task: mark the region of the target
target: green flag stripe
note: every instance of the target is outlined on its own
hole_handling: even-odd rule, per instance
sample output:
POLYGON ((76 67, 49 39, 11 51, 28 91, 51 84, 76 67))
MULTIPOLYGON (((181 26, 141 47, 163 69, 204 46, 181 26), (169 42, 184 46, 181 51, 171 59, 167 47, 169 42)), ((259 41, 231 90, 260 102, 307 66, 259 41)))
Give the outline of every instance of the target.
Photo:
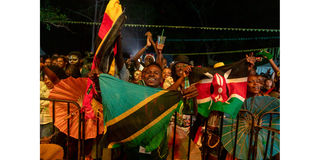
POLYGON ((113 125, 107 127, 107 131, 106 135, 108 135, 108 141, 111 142, 118 142, 123 140, 129 137, 143 128, 153 121, 155 119, 165 112, 179 101, 181 97, 181 93, 177 92, 170 91, 154 99, 133 113, 118 122, 113 125))
POLYGON ((214 105, 213 110, 219 111, 230 114, 233 118, 237 118, 236 117, 243 103, 244 102, 239 99, 235 97, 232 97, 231 99, 224 103, 220 102, 220 105, 217 101, 216 105, 214 105))
MULTIPOLYGON (((211 103, 211 101, 209 101, 207 102, 198 104, 198 113, 203 116, 206 117, 208 117, 211 111, 210 112, 209 107, 211 103)), ((213 100, 212 102, 214 103, 213 100)))

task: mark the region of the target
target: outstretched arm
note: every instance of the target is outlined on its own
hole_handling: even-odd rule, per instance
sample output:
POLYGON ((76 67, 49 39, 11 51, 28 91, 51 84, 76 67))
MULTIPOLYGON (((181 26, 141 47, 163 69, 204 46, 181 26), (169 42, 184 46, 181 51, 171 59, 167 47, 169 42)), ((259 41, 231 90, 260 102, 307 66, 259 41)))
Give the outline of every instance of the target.
POLYGON ((184 82, 184 78, 188 76, 192 69, 191 70, 192 66, 190 65, 186 67, 185 67, 183 71, 183 75, 180 77, 179 78, 175 83, 168 88, 168 90, 177 90, 180 85, 184 82))
POLYGON ((136 67, 139 68, 140 62, 138 60, 143 54, 144 52, 145 54, 146 49, 151 46, 151 42, 149 41, 149 37, 147 33, 148 33, 148 31, 145 35, 147 36, 147 41, 146 45, 137 52, 134 57, 129 60, 136 62, 135 63, 136 67))
POLYGON ((157 54, 157 63, 159 63, 163 70, 163 66, 162 63, 163 65, 163 60, 164 58, 162 53, 163 47, 164 49, 164 44, 158 44, 157 42, 156 46, 158 50, 159 54, 158 56, 157 54))
POLYGON ((157 56, 159 56, 159 49, 158 51, 157 46, 155 42, 153 41, 151 32, 147 32, 146 35, 147 36, 149 41, 153 47, 155 51, 157 56))
POLYGON ((262 57, 266 59, 268 59, 269 62, 275 73, 281 72, 280 71, 280 70, 276 64, 274 62, 272 58, 274 57, 268 52, 266 51, 261 51, 259 52, 255 55, 262 57))
MULTIPOLYGON (((161 49, 162 50, 158 49, 159 44, 158 46, 154 41, 153 41, 151 32, 147 32, 146 34, 148 37, 149 42, 150 42, 153 47, 155 51, 157 56, 156 59, 156 63, 157 63, 161 66, 162 66, 162 62, 163 56, 161 51, 163 50, 161 49)), ((163 49, 163 44, 162 47, 163 49)))
POLYGON ((42 63, 40 63, 40 68, 48 77, 52 82, 54 85, 58 84, 60 80, 57 75, 42 63))

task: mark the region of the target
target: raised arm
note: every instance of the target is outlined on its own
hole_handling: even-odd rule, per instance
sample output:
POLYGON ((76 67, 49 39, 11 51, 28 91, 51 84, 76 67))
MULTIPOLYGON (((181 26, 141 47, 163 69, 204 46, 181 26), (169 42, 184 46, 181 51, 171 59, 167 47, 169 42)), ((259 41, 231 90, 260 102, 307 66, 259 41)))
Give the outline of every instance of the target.
POLYGON ((147 36, 147 41, 146 45, 137 52, 134 57, 130 58, 130 60, 135 62, 136 67, 139 68, 140 62, 138 60, 143 54, 144 52, 145 54, 146 49, 151 46, 151 42, 149 40, 149 36, 147 35, 148 31, 145 35, 147 36))
POLYGON ((153 47, 157 56, 156 57, 156 63, 158 63, 162 68, 162 62, 163 58, 162 51, 164 45, 163 44, 161 48, 161 45, 158 45, 153 41, 151 32, 147 32, 146 35, 147 37, 148 35, 148 39, 151 44, 153 47), (160 46, 160 50, 159 48, 160 46))
POLYGON ((58 84, 60 80, 57 75, 42 63, 40 63, 40 68, 48 77, 52 82, 54 85, 58 84))
POLYGON ((156 64, 157 62, 162 68, 163 69, 164 68, 162 64, 163 64, 163 60, 164 58, 162 52, 162 50, 164 46, 163 44, 157 44, 157 49, 159 53, 157 56, 156 60, 156 64))
POLYGON ((259 52, 255 55, 268 59, 269 62, 275 73, 281 72, 280 71, 280 70, 276 64, 274 62, 272 58, 274 57, 271 55, 272 54, 266 51, 261 51, 259 52))
POLYGON ((192 66, 190 65, 189 65, 183 69, 183 75, 180 77, 179 78, 175 83, 168 88, 168 90, 177 90, 179 86, 183 83, 184 83, 184 81, 185 77, 189 76, 189 72, 190 73, 192 69, 191 70, 192 66))

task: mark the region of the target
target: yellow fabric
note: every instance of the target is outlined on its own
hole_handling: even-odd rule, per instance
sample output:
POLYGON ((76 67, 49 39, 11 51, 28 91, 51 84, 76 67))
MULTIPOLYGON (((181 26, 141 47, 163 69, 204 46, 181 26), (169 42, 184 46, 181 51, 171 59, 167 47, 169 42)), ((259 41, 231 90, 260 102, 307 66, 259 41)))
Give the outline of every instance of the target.
POLYGON ((40 144, 40 159, 45 160, 63 160, 63 158, 64 152, 62 147, 58 145, 54 144, 40 144))
POLYGON ((113 76, 115 75, 116 68, 115 63, 115 59, 114 57, 111 65, 110 64, 110 69, 108 73, 109 74, 113 76))
POLYGON ((106 8, 105 12, 110 18, 113 22, 115 22, 117 18, 121 15, 122 11, 122 6, 120 4, 119 0, 110 0, 106 8))

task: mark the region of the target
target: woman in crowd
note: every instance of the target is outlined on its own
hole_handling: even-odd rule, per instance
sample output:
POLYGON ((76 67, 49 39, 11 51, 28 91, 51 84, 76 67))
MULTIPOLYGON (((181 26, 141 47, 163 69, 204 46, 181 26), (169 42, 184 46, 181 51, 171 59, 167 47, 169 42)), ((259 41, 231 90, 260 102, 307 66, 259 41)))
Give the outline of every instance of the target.
POLYGON ((169 68, 164 68, 162 73, 163 83, 161 85, 163 89, 166 89, 170 87, 170 86, 174 84, 174 81, 172 77, 171 76, 171 69, 169 68))

